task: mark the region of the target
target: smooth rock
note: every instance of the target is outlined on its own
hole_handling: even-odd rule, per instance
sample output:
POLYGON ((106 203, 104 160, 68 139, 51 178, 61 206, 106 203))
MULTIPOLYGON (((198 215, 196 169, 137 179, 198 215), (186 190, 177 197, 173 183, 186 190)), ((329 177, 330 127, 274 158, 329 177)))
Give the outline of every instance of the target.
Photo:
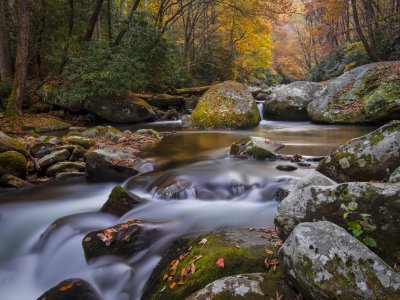
POLYGON ((8 174, 13 175, 20 178, 25 178, 27 174, 28 164, 27 160, 26 159, 20 152, 12 151, 8 151, 6 152, 0 153, 0 176, 8 174))
POLYGON ((19 152, 25 156, 29 156, 29 153, 25 146, 14 138, 12 138, 1 131, 0 132, 0 153, 8 151, 15 151, 19 152))
POLYGON ((85 170, 85 165, 84 163, 72 162, 59 162, 55 164, 46 169, 45 174, 46 176, 51 177, 55 176, 60 173, 71 172, 81 172, 85 170))
POLYGON ((120 186, 116 186, 112 191, 107 201, 101 209, 101 212, 113 214, 117 216, 121 216, 138 206, 147 202, 147 200, 143 199, 131 192, 127 191, 120 186))
POLYGON ((56 144, 49 142, 37 142, 39 143, 35 143, 31 148, 30 151, 35 158, 41 158, 47 155, 52 152, 53 148, 57 145, 56 144))
POLYGON ((54 151, 38 160, 38 163, 41 169, 44 170, 56 163, 68 160, 69 156, 70 158, 70 153, 67 149, 63 149, 63 150, 54 151))
POLYGON ((273 160, 278 158, 278 156, 275 152, 284 147, 284 145, 265 138, 257 137, 244 137, 239 140, 234 142, 231 147, 230 154, 236 157, 240 158, 261 160, 268 159, 273 160))
POLYGON ((101 298, 96 291, 90 284, 85 281, 81 279, 68 279, 63 281, 56 286, 50 289, 40 296, 37 300, 100 300, 101 298))
POLYGON ((32 184, 25 181, 15 176, 8 174, 4 174, 6 175, 0 176, 0 186, 4 188, 12 188, 17 189, 28 188, 33 186, 32 184))

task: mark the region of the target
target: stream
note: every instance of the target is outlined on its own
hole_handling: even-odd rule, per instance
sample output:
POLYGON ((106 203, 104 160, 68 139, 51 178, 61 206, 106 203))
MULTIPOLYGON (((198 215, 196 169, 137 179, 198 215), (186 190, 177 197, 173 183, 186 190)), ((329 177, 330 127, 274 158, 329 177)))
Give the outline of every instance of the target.
POLYGON ((81 180, 41 186, 28 190, 0 195, 0 298, 18 300, 36 299, 46 290, 68 278, 81 278, 91 283, 104 300, 117 300, 139 299, 147 280, 171 241, 183 234, 212 230, 224 227, 273 227, 273 218, 277 207, 276 192, 279 187, 295 184, 299 179, 311 172, 312 168, 299 168, 292 172, 279 171, 275 167, 289 162, 248 161, 231 158, 228 153, 231 143, 238 138, 251 135, 272 139, 285 144, 282 154, 300 154, 306 156, 325 156, 349 139, 363 135, 375 129, 370 127, 316 125, 306 122, 280 122, 262 121, 260 125, 252 130, 234 131, 186 131, 179 122, 162 122, 137 126, 124 126, 119 129, 152 128, 156 130, 169 133, 160 143, 143 150, 142 157, 154 161, 156 171, 131 178, 124 183, 123 187, 150 201, 119 218, 98 212, 116 183, 95 184, 81 180), (101 257, 87 264, 81 246, 83 237, 91 231, 105 228, 132 219, 151 221, 162 234, 162 238, 149 248, 126 260, 114 257, 101 257), (175 184, 181 189, 169 188, 175 184))

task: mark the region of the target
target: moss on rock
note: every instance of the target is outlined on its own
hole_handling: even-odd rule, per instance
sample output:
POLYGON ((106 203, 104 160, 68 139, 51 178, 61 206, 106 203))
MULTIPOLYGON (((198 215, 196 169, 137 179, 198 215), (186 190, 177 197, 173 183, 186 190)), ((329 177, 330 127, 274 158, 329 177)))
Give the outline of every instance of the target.
POLYGON ((27 160, 26 159, 21 153, 14 151, 9 151, 1 153, 0 154, 0 176, 3 175, 8 174, 13 175, 20 178, 25 178, 27 174, 28 164, 27 160))
POLYGON ((2 152, 11 151, 15 151, 19 152, 25 156, 29 156, 29 153, 25 146, 18 141, 16 139, 12 138, 1 131, 0 132, 0 153, 2 152))

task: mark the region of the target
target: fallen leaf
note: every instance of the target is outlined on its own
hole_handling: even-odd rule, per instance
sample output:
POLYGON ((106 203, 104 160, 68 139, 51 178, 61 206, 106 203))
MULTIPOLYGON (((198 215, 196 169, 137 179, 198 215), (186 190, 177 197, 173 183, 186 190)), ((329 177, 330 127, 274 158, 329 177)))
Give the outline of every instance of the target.
POLYGON ((176 285, 176 282, 174 282, 170 285, 170 289, 174 289, 176 285))
POLYGON ((182 280, 184 279, 180 279, 180 282, 179 280, 178 285, 183 285, 186 283, 182 280))
POLYGON ((172 265, 169 270, 170 270, 170 275, 174 276, 175 275, 179 264, 179 260, 177 259, 178 260, 174 260, 172 265))
POLYGON ((181 276, 184 277, 187 275, 186 268, 183 267, 181 271, 181 276))
POLYGON ((191 251, 193 247, 191 245, 188 250, 189 253, 191 251))
POLYGON ((207 242, 207 239, 205 238, 203 238, 199 243, 199 244, 202 248, 207 242))
POLYGON ((278 242, 275 242, 273 246, 276 248, 280 248, 282 246, 282 242, 280 241, 276 241, 278 242))
POLYGON ((193 263, 201 259, 202 257, 202 255, 199 255, 195 256, 193 261, 191 262, 193 263))
POLYGON ((191 263, 188 268, 187 271, 187 276, 194 274, 196 270, 195 264, 193 263, 191 263))
POLYGON ((240 246, 239 245, 235 245, 236 247, 236 248, 240 249, 240 246))
POLYGON ((224 258, 219 258, 215 261, 215 265, 216 264, 222 268, 224 268, 224 258))
POLYGON ((72 288, 73 287, 73 283, 69 283, 63 286, 58 290, 62 291, 66 291, 72 288))
POLYGON ((164 274, 163 279, 164 282, 168 277, 168 275, 166 274, 164 274))
POLYGON ((269 255, 274 255, 274 252, 268 249, 265 249, 265 252, 269 255))

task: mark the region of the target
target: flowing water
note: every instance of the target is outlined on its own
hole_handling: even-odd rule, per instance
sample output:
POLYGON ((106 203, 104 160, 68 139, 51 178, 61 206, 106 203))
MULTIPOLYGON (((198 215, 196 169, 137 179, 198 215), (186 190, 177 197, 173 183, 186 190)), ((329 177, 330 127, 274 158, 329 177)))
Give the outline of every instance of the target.
MULTIPOLYGON (((68 278, 81 278, 90 282, 104 299, 139 299, 147 280, 162 254, 171 241, 182 234, 205 231, 226 227, 273 227, 273 217, 277 207, 276 192, 279 187, 292 185, 313 169, 301 168, 293 172, 283 172, 276 169, 276 165, 288 163, 246 161, 229 158, 229 146, 236 138, 248 135, 266 137, 288 145, 281 152, 285 154, 300 154, 310 156, 326 155, 349 139, 365 134, 374 129, 363 127, 329 126, 315 125, 308 123, 271 122, 263 121, 256 129, 245 131, 183 131, 180 122, 156 123, 148 126, 157 130, 170 132, 159 145, 150 147, 143 152, 143 156, 155 163, 157 171, 128 179, 124 184, 126 188, 150 201, 119 218, 98 212, 116 183, 94 184, 81 180, 61 184, 40 186, 32 190, 0 195, 0 275, 0 298, 18 300, 35 299, 49 288, 68 278), (81 245, 84 235, 91 231, 108 227, 131 219, 137 219, 157 222, 153 225, 162 233, 162 238, 149 248, 128 259, 105 257, 86 263, 81 245)), ((124 129, 136 129, 140 127, 131 126, 124 129)))

